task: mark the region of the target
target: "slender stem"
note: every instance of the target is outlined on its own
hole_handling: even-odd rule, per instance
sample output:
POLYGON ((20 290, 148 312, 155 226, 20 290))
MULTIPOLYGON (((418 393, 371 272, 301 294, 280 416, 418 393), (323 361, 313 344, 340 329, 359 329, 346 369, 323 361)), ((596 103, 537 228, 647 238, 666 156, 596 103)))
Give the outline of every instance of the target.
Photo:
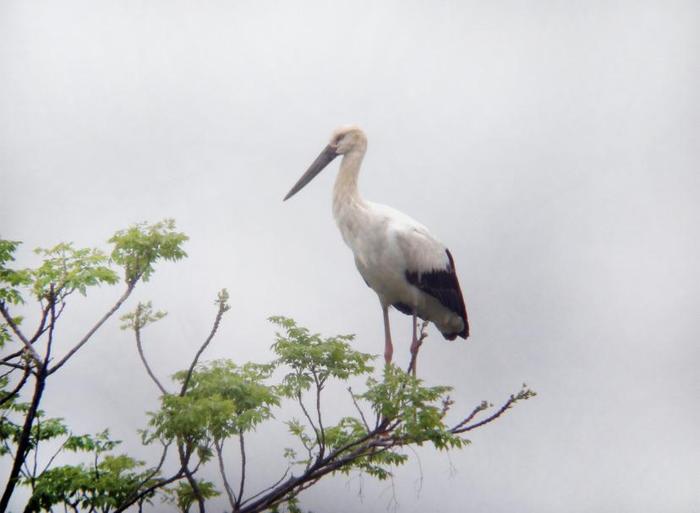
POLYGON ((239 490, 238 494, 238 498, 236 502, 237 509, 240 508, 241 501, 243 497, 244 489, 246 474, 246 458, 245 445, 243 431, 239 431, 239 441, 241 456, 241 473, 239 490))
POLYGON ((53 454, 41 472, 40 475, 47 471, 55 459, 64 449, 67 442, 67 439, 53 454))
POLYGON ((352 391, 351 387, 348 387, 348 390, 351 396, 354 405, 360 415, 360 416, 365 427, 368 432, 370 431, 370 428, 367 422, 363 412, 359 406, 356 400, 356 398, 353 392, 352 391))
POLYGON ((314 431, 316 438, 317 443, 320 448, 322 446, 321 442, 321 438, 318 427, 317 428, 303 402, 300 390, 297 394, 297 399, 304 414, 311 426, 314 431))
POLYGON ((121 513, 123 512, 134 504, 138 502, 160 488, 180 479, 184 476, 184 469, 180 468, 177 473, 170 477, 159 481, 126 500, 114 510, 114 513, 121 513))
POLYGON ((190 450, 185 451, 183 445, 179 443, 178 450, 182 469, 187 480, 197 501, 199 510, 200 513, 205 513, 204 499, 201 492, 199 485, 194 477, 193 473, 189 468, 189 461, 191 454, 190 450))
POLYGON ((87 343, 95 332, 115 313, 128 298, 131 295, 140 276, 129 282, 126 290, 113 306, 85 335, 61 360, 48 370, 48 375, 52 374, 62 367, 75 353, 87 343))
POLYGON ((219 307, 211 330, 208 336, 197 352, 189 368, 181 388, 180 396, 184 396, 186 392, 193 373, 199 358, 213 338, 217 331, 223 314, 227 311, 228 307, 224 301, 219 301, 219 307))
POLYGON ((456 425, 452 429, 453 432, 469 423, 479 412, 483 411, 487 407, 484 401, 481 405, 476 406, 470 414, 456 425))
POLYGON ((289 473, 292 467, 287 467, 287 468, 281 477, 274 483, 268 487, 260 491, 243 501, 242 500, 242 504, 245 504, 256 498, 260 496, 279 485, 285 478, 289 473))
POLYGON ((227 475, 225 471, 225 467, 223 457, 223 447, 224 441, 223 439, 219 441, 214 439, 214 445, 216 450, 220 474, 221 474, 225 489, 232 511, 235 511, 237 508, 238 500, 230 485, 227 475))
POLYGON ((148 374, 159 389, 163 395, 167 395, 168 393, 153 372, 147 361, 143 350, 141 338, 140 333, 140 328, 137 323, 134 329, 137 347, 138 352, 142 362, 148 374))
POLYGON ((316 410, 320 436, 319 458, 323 457, 325 450, 325 433, 323 425, 320 403, 320 397, 323 385, 319 380, 317 375, 314 370, 313 375, 316 387, 316 410))
POLYGON ((456 426, 449 431, 455 434, 463 433, 475 429, 493 421, 502 415, 517 399, 512 395, 507 402, 497 411, 493 414, 485 419, 472 425, 460 427, 456 426))
POLYGON ((31 343, 22 332, 14 321, 8 310, 3 302, 0 302, 0 312, 7 323, 15 334, 25 346, 25 350, 29 353, 37 366, 40 367, 43 365, 41 358, 34 348, 31 343))
POLYGON ((0 401, 0 406, 7 402, 16 396, 26 383, 30 374, 30 367, 25 365, 23 376, 13 390, 6 394, 0 401))

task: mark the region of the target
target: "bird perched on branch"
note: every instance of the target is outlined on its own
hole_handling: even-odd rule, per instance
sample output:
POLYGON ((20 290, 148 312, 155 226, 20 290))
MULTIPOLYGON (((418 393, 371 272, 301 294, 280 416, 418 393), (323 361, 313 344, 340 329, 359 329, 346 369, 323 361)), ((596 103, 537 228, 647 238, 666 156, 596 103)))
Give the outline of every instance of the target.
POLYGON ((333 191, 333 214, 343 238, 354 254, 356 266, 365 281, 378 295, 383 313, 385 336, 385 360, 388 365, 392 359, 393 349, 388 312, 390 306, 411 317, 413 322, 413 335, 411 347, 413 372, 420 343, 418 335, 417 318, 432 322, 447 340, 453 340, 457 337, 467 338, 469 334, 468 318, 452 255, 448 249, 431 235, 426 227, 395 209, 364 200, 358 192, 358 177, 361 164, 367 148, 367 139, 363 131, 354 125, 336 129, 329 143, 284 198, 285 201, 297 193, 338 156, 343 155, 333 191))

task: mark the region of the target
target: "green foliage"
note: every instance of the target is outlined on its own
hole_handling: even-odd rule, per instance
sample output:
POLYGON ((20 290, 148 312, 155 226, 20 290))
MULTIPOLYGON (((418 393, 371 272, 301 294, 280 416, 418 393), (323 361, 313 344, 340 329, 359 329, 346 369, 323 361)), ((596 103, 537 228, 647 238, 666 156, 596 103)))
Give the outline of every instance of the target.
POLYGON ((282 394, 288 397, 296 397, 315 384, 322 389, 329 377, 345 380, 350 377, 369 373, 374 369, 368 364, 375 356, 352 350, 349 342, 354 339, 354 335, 341 335, 325 338, 297 325, 292 319, 276 316, 268 320, 285 330, 286 334, 276 333, 276 340, 272 347, 277 356, 276 364, 288 367, 293 371, 285 376, 279 389, 282 394))
MULTIPOLYGON (((229 360, 221 360, 198 366, 191 376, 187 392, 184 396, 167 394, 161 398, 161 410, 151 414, 150 425, 152 429, 150 436, 166 440, 184 439, 188 444, 202 448, 209 446, 210 442, 252 430, 263 421, 271 417, 271 408, 279 404, 279 397, 274 388, 265 384, 273 370, 274 366, 249 363, 239 367, 229 360)), ((175 373, 174 379, 181 383, 187 378, 187 371, 175 373)))
POLYGON ((98 285, 102 283, 115 284, 118 280, 117 274, 108 267, 108 259, 104 253, 97 249, 84 248, 78 249, 74 248, 72 243, 61 243, 49 249, 38 248, 34 251, 43 257, 43 262, 37 269, 32 271, 33 284, 32 286, 34 294, 38 299, 48 299, 52 292, 59 301, 76 290, 85 296, 88 287, 98 285))
MULTIPOLYGON (((174 221, 167 220, 150 225, 138 224, 115 234, 110 240, 113 245, 111 258, 99 249, 77 248, 71 243, 60 243, 50 248, 34 250, 43 260, 35 269, 11 269, 19 242, 0 239, 0 306, 4 323, 0 321, 0 349, 15 337, 23 342, 25 349, 6 356, 1 363, 10 370, 0 375, 0 456, 16 455, 16 461, 25 465, 13 465, 6 492, 2 494, 3 506, 19 481, 37 488, 35 505, 48 504, 57 485, 67 487, 66 495, 75 498, 78 488, 84 491, 90 487, 91 501, 102 494, 107 497, 117 496, 105 479, 110 476, 123 485, 127 475, 137 476, 136 468, 141 464, 126 457, 105 456, 99 468, 72 466, 62 467, 53 474, 49 468, 39 476, 25 463, 33 451, 35 456, 41 442, 66 437, 57 454, 63 451, 88 451, 98 455, 112 449, 116 443, 110 440, 106 432, 96 436, 71 435, 62 418, 46 419, 38 407, 47 378, 73 356, 123 303, 141 278, 147 280, 153 273, 155 264, 160 260, 175 261, 187 256, 181 247, 188 237, 175 231, 174 221), (129 286, 126 292, 117 302, 57 364, 50 368, 52 337, 69 296, 76 291, 86 296, 88 288, 103 284, 113 285, 119 282, 118 274, 111 267, 113 263, 122 266, 129 286), (22 317, 11 314, 9 307, 24 302, 23 289, 28 289, 36 299, 40 310, 40 320, 33 334, 23 332, 22 317), (34 380, 40 393, 34 396, 33 404, 20 401, 22 386, 34 380), (89 471, 102 474, 100 483, 89 485, 89 471)), ((128 325, 142 327, 163 317, 164 312, 153 312, 150 303, 139 306, 136 314, 124 319, 128 325)), ((92 502, 90 507, 101 508, 92 502)))
MULTIPOLYGON (((191 485, 185 481, 180 481, 177 485, 167 490, 169 497, 168 502, 174 503, 182 513, 187 513, 193 505, 197 502, 197 498, 191 485)), ((198 480, 197 485, 198 489, 203 499, 209 499, 220 495, 212 482, 204 480, 198 480)))
MULTIPOLYGON (((24 302, 19 287, 28 286, 31 282, 31 276, 29 270, 25 269, 21 270, 8 269, 7 264, 15 260, 14 253, 21 242, 0 239, 0 302, 5 302, 9 304, 19 304, 24 302)), ((0 338, 0 342, 4 341, 0 338)))
POLYGON ((112 450, 122 442, 110 439, 109 430, 105 430, 95 435, 70 435, 64 443, 62 448, 75 452, 92 452, 96 454, 101 454, 112 450))
POLYGON ((404 442, 420 445, 429 440, 439 449, 462 447, 467 441, 449 431, 449 427, 443 421, 449 401, 447 394, 452 388, 445 386, 425 386, 421 380, 393 365, 385 367, 382 382, 370 377, 367 382, 367 391, 359 397, 369 402, 379 418, 391 421, 400 421, 394 435, 404 442))
POLYGON ((115 246, 111 254, 112 261, 125 268, 125 281, 130 284, 134 283, 140 278, 147 282, 153 271, 153 266, 158 260, 177 261, 187 256, 186 252, 182 248, 183 243, 189 239, 184 233, 175 231, 175 222, 170 218, 154 224, 138 223, 125 230, 118 231, 109 241, 115 246))
MULTIPOLYGON (((49 511, 53 506, 63 504, 81 508, 85 510, 107 512, 121 504, 145 483, 151 482, 150 471, 142 471, 143 463, 125 455, 106 455, 99 463, 90 465, 84 464, 59 466, 47 470, 35 479, 33 492, 25 511, 37 512, 42 510, 49 511)), ((28 479, 24 484, 30 484, 28 479)))
POLYGON ((134 330, 139 330, 150 324, 162 319, 168 314, 164 311, 159 311, 153 312, 151 300, 145 303, 138 303, 135 310, 120 317, 120 319, 124 323, 119 327, 123 330, 129 329, 134 330))

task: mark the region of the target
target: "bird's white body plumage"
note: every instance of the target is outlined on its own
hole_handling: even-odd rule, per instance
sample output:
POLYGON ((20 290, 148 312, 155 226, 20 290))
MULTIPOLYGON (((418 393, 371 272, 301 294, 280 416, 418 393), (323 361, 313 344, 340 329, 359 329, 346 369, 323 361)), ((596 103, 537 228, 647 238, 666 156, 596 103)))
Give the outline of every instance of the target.
POLYGON ((421 274, 436 271, 447 271, 451 265, 444 245, 434 238, 424 226, 410 217, 390 207, 366 201, 361 198, 357 186, 357 178, 365 147, 361 145, 357 151, 348 153, 344 156, 334 188, 333 211, 335 219, 344 240, 353 252, 357 268, 364 280, 378 295, 383 307, 399 304, 404 305, 415 311, 418 316, 435 324, 441 332, 450 334, 462 331, 464 323, 461 317, 443 305, 439 300, 416 287, 407 280, 406 272, 421 274))

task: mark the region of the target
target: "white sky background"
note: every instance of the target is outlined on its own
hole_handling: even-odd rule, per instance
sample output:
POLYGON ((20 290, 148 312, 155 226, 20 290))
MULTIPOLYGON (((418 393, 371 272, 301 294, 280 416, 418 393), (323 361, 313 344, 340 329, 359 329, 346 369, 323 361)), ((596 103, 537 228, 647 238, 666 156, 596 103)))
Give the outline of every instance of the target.
MULTIPOLYGON (((216 290, 228 287, 233 308, 206 357, 264 361, 271 358, 272 329, 265 317, 283 313, 324 334, 356 332, 358 350, 380 354, 384 348, 381 312, 374 293, 364 285, 334 225, 329 205, 336 163, 289 203, 280 200, 325 144, 333 127, 357 123, 369 134, 369 148, 359 185, 366 198, 396 207, 427 225, 453 252, 469 310, 473 336, 467 342, 445 343, 434 330, 420 357, 419 371, 429 384, 453 384, 457 410, 468 411, 483 398, 499 404, 525 381, 540 394, 472 437, 473 446, 450 456, 421 450, 422 490, 416 492, 420 470, 415 460, 397 472, 394 506, 386 484, 364 479, 360 504, 357 479, 334 478, 301 496, 303 506, 316 511, 396 511, 583 512, 688 512, 700 510, 700 354, 699 277, 700 161, 700 9, 696 2, 177 2, 173 1, 59 2, 4 1, 0 6, 0 233, 25 242, 19 265, 36 261, 29 249, 65 240, 104 247, 112 232, 133 222, 173 217, 191 238, 186 262, 163 265, 129 302, 151 299, 171 316, 147 331, 147 351, 161 377, 185 366, 210 327, 216 290)), ((78 433, 110 427, 131 453, 141 453, 134 431, 156 404, 156 391, 140 366, 132 340, 112 321, 50 386, 45 405, 50 414, 67 417, 78 433)), ((121 292, 105 288, 67 312, 61 334, 66 348, 121 292)), ((260 485, 276 479, 284 437, 261 434, 253 449, 251 480, 260 485)), ((394 311, 395 358, 407 361, 411 321, 394 311)), ((329 405, 334 416, 346 410, 329 405)))

